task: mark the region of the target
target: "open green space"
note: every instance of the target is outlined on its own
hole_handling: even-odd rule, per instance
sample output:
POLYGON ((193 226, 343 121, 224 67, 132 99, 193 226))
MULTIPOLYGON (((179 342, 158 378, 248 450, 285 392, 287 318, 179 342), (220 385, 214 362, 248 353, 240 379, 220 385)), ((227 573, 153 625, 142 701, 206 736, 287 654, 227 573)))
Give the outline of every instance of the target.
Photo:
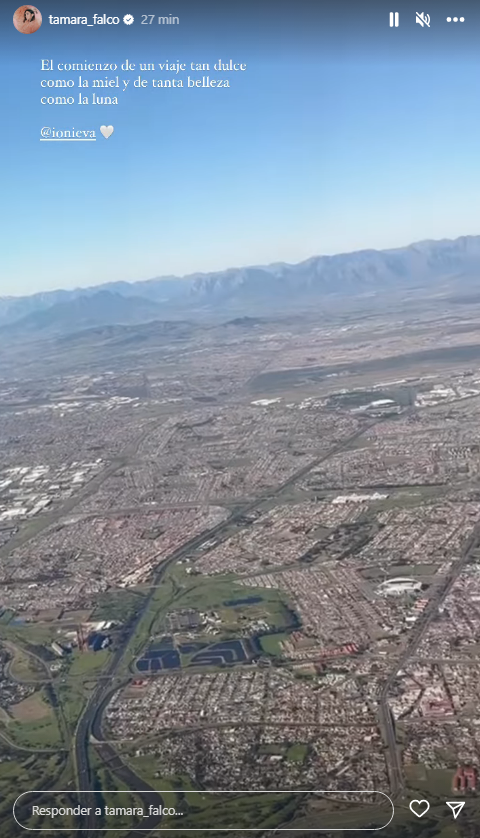
POLYGON ((128 755, 124 755, 123 758, 131 767, 136 774, 141 777, 155 790, 161 790, 165 806, 175 806, 178 801, 178 797, 175 792, 176 789, 188 790, 194 788, 187 776, 175 776, 163 777, 159 768, 159 761, 153 753, 140 756, 128 755))
POLYGON ((14 721, 9 724, 8 729, 8 736, 11 741, 27 748, 38 749, 44 748, 51 749, 58 747, 62 744, 61 734, 53 711, 48 717, 36 719, 37 720, 14 721))
POLYGON ((56 691, 67 725, 72 735, 75 728, 86 701, 86 695, 83 686, 83 682, 81 678, 72 679, 68 682, 65 678, 57 687, 56 691))
MULTIPOLYGON (((232 576, 222 576, 215 579, 186 574, 184 567, 178 564, 171 567, 164 578, 153 591, 147 607, 125 651, 122 670, 131 669, 135 660, 145 651, 151 641, 167 634, 166 615, 174 610, 193 609, 202 612, 215 612, 220 619, 216 632, 203 637, 200 629, 195 639, 208 641, 209 643, 238 638, 255 632, 255 622, 264 621, 278 633, 277 639, 266 643, 263 651, 275 657, 280 654, 279 642, 286 636, 286 632, 298 624, 298 619, 282 591, 277 589, 251 588, 239 585, 232 576)), ((187 654, 181 664, 187 665, 189 661, 187 654)))
MULTIPOLYGON (((388 487, 384 490, 388 493, 388 498, 381 500, 372 502, 369 512, 377 514, 381 511, 385 511, 396 508, 402 509, 415 508, 427 502, 436 500, 445 496, 445 484, 433 484, 430 485, 396 486, 393 490, 388 487)), ((383 491, 380 487, 379 491, 383 491)))
POLYGON ((292 762, 303 763, 308 753, 308 745, 301 743, 295 743, 288 748, 286 756, 288 760, 292 762))
POLYGON ((138 590, 114 589, 98 594, 93 612, 91 616, 91 620, 108 620, 117 621, 123 624, 129 622, 134 616, 143 603, 145 594, 138 590))
POLYGON ((96 652, 90 651, 81 652, 77 650, 73 653, 68 673, 68 675, 73 677, 85 675, 90 675, 100 672, 106 664, 110 657, 110 653, 108 649, 104 649, 96 652))
MULTIPOLYGON (((191 608, 201 611, 215 611, 221 619, 218 638, 224 633, 226 638, 233 633, 237 633, 247 621, 263 620, 279 630, 295 625, 295 615, 289 607, 284 592, 275 588, 246 587, 237 583, 230 577, 223 576, 215 579, 202 577, 186 577, 189 581, 188 587, 180 589, 169 605, 169 610, 191 608)), ((166 609, 161 609, 154 625, 154 631, 163 631, 166 609)))
POLYGON ((265 635, 261 637, 260 644, 263 652, 270 656, 277 657, 282 656, 282 651, 281 644, 288 638, 288 634, 284 632, 280 632, 278 633, 265 635))
POLYGON ((263 620, 276 629, 281 629, 295 625, 296 621, 295 617, 282 598, 282 592, 277 589, 267 589, 257 588, 255 589, 245 589, 249 592, 245 598, 240 596, 224 602, 231 602, 236 600, 241 604, 220 606, 218 612, 222 622, 222 630, 237 632, 253 621, 263 620), (262 601, 254 603, 249 603, 245 601, 250 595, 253 599, 257 597, 262 601), (265 596, 265 592, 270 595, 265 596), (255 590, 256 594, 251 592, 255 590))
POLYGON ((422 765, 411 765, 406 768, 406 774, 409 787, 422 792, 426 795, 430 801, 432 798, 443 800, 452 798, 452 783, 453 771, 441 769, 427 769, 422 765))
POLYGON ((27 646, 31 646, 32 651, 39 649, 46 645, 50 645, 53 640, 57 637, 57 626, 33 622, 15 623, 10 622, 7 626, 1 626, 1 635, 7 639, 11 638, 14 643, 16 639, 27 646))
POLYGON ((4 718, 4 727, 0 726, 0 731, 3 729, 8 740, 22 748, 31 749, 53 749, 62 746, 62 736, 59 726, 56 712, 50 701, 49 690, 47 686, 32 693, 15 704, 10 705, 8 724, 4 718))
POLYGON ((51 755, 37 754, 32 754, 5 747, 0 739, 0 833, 3 838, 12 838, 19 835, 19 829, 12 816, 12 806, 21 791, 58 787, 59 778, 64 775, 67 759, 64 753, 58 752, 51 755))
POLYGON ((5 646, 11 657, 8 668, 10 676, 15 680, 22 682, 30 682, 41 681, 48 677, 48 673, 45 667, 40 660, 17 645, 10 642, 5 642, 5 646))

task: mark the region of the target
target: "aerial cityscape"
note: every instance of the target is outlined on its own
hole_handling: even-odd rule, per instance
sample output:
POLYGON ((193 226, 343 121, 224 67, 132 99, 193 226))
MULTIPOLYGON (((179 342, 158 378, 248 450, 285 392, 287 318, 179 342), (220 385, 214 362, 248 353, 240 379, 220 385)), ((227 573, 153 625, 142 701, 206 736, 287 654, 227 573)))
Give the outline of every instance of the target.
MULTIPOLYGON (((151 812, 159 800, 184 809, 182 827, 189 829, 299 830, 380 828, 386 836, 474 837, 480 813, 478 790, 480 743, 480 297, 473 286, 450 275, 452 253, 478 253, 478 238, 449 243, 449 268, 412 286, 379 283, 370 297, 360 281, 348 299, 330 289, 302 311, 276 301, 271 312, 244 299, 212 301, 196 312, 175 295, 167 317, 72 327, 68 306, 78 309, 78 298, 12 315, 12 299, 0 299, 0 414, 0 820, 3 838, 23 834, 20 825, 48 830, 49 820, 19 801, 12 819, 12 806, 23 791, 40 804, 54 788, 62 805, 93 792, 105 804, 101 818, 66 816, 64 830, 112 829, 111 835, 137 834, 138 820, 114 815, 115 806, 151 812), (409 808, 409 801, 429 801, 429 811, 419 820, 409 808), (455 823, 445 801, 458 799, 466 804, 455 823)), ((82 317, 99 316, 98 298, 85 291, 82 317)), ((147 827, 171 828, 171 819, 148 813, 147 827)))
POLYGON ((480 838, 480 306, 479 153, 480 5, 391 8, 380 0, 360 4, 263 1, 139 3, 67 4, 51 0, 45 5, 2 6, 3 95, 0 316, 0 838, 34 834, 64 838, 274 838, 356 838, 480 838))

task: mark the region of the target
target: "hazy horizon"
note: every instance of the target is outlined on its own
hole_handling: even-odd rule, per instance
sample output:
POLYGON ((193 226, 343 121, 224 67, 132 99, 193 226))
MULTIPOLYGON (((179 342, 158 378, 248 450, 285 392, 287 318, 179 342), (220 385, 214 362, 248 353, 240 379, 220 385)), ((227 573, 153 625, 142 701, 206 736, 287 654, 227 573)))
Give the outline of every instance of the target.
POLYGON ((345 250, 332 253, 313 253, 297 261, 276 259, 261 263, 237 265, 232 265, 214 270, 200 270, 181 275, 169 274, 161 274, 129 280, 112 279, 89 284, 78 284, 72 287, 60 286, 49 288, 42 288, 21 294, 0 294, 0 299, 27 297, 37 295, 67 291, 87 290, 96 288, 100 289, 110 285, 114 285, 120 282, 125 282, 130 285, 151 281, 188 280, 194 278, 199 278, 213 274, 220 274, 252 268, 266 268, 281 264, 292 265, 299 265, 311 259, 336 256, 343 256, 370 251, 385 252, 401 250, 430 242, 453 241, 463 238, 472 238, 480 236, 479 232, 461 234, 457 236, 446 236, 439 238, 424 238, 411 241, 406 244, 382 248, 370 246, 352 250, 345 250))

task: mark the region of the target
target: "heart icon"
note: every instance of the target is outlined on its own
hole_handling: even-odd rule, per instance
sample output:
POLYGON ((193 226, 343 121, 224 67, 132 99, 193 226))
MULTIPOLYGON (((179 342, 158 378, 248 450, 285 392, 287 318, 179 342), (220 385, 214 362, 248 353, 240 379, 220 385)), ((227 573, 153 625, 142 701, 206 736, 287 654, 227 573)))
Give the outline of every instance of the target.
POLYGON ((423 816, 428 812, 430 808, 430 803, 426 800, 412 800, 409 805, 410 810, 419 818, 423 816))
POLYGON ((114 131, 114 127, 111 125, 107 126, 103 125, 100 127, 100 131, 104 138, 107 139, 112 135, 114 131))

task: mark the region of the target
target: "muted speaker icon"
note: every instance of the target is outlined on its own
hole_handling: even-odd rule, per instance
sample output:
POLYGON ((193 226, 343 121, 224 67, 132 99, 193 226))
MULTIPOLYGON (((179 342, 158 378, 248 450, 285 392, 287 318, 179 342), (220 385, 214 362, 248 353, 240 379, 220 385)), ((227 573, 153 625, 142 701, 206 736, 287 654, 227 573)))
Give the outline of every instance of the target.
POLYGON ((430 15, 425 13, 418 13, 417 11, 416 16, 416 23, 420 24, 423 28, 424 25, 428 27, 430 27, 430 15))

